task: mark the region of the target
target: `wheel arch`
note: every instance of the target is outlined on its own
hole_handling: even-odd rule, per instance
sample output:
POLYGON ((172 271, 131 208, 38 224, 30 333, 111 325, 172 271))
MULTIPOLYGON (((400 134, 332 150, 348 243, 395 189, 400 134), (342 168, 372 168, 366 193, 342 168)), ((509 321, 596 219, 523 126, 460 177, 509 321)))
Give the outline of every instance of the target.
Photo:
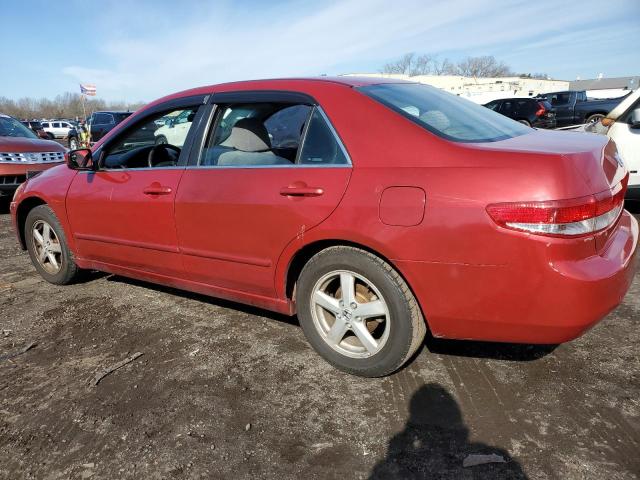
POLYGON ((430 329, 427 316, 422 305, 411 284, 400 268, 386 255, 382 253, 377 249, 363 243, 341 239, 319 239, 304 245, 295 252, 288 263, 284 278, 285 283, 284 290, 287 299, 294 305, 296 283, 305 264, 316 254, 328 248, 338 246, 344 246, 356 248, 370 253, 382 259, 392 267, 404 281, 413 295, 426 323, 428 328, 430 329))
POLYGON ((25 225, 28 214, 34 208, 38 206, 48 204, 45 200, 38 196, 30 196, 21 201, 16 210, 16 220, 17 230, 20 247, 26 251, 25 229, 25 225))
POLYGON ((602 115, 606 117, 609 112, 608 112, 604 110, 598 110, 594 111, 591 111, 586 114, 584 118, 584 120, 586 120, 595 115, 602 115))

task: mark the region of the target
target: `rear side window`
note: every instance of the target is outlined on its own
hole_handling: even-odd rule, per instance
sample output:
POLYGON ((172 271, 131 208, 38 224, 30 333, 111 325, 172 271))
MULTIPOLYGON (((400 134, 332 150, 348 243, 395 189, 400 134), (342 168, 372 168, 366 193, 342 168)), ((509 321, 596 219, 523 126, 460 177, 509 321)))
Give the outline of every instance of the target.
POLYGON ((407 84, 388 84, 372 85, 358 88, 361 92, 429 131, 445 139, 457 142, 489 142, 503 140, 531 132, 529 128, 491 110, 467 100, 426 85, 405 83, 407 84))
POLYGON ((299 157, 299 164, 312 165, 343 165, 349 163, 341 144, 339 144, 336 136, 322 114, 320 110, 316 108, 313 112, 309 124, 304 141, 303 147, 299 157))

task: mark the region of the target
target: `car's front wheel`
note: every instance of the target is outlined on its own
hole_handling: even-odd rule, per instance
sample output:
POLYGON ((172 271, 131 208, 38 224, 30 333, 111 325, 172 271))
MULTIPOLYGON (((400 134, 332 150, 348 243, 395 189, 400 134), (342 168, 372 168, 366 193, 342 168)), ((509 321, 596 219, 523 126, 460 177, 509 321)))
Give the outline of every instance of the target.
POLYGON ((73 255, 68 246, 64 232, 56 216, 49 206, 42 205, 32 209, 27 216, 25 224, 25 240, 30 257, 36 269, 45 280, 51 283, 60 285, 72 283, 78 275, 80 270, 75 263, 73 255))
POLYGON ((312 257, 302 270, 296 289, 296 301, 299 321, 308 340, 317 352, 331 364, 344 371, 361 376, 374 377, 388 375, 402 366, 415 352, 422 343, 426 330, 426 324, 414 297, 405 281, 387 262, 369 252, 351 247, 339 246, 326 249, 312 257))

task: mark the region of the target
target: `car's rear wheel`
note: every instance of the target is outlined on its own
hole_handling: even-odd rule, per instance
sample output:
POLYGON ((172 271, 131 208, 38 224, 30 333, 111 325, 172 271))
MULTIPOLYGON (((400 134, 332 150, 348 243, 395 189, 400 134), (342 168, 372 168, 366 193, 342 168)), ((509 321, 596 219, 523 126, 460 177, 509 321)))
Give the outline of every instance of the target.
POLYGON ((517 120, 517 121, 522 124, 530 127, 531 125, 529 121, 525 119, 521 119, 517 120))
POLYGON ((50 283, 62 285, 71 283, 78 275, 80 270, 75 263, 73 255, 69 249, 63 229, 53 211, 45 204, 32 209, 27 216, 25 224, 25 238, 28 251, 33 264, 41 276, 50 283))
POLYGON ((317 352, 331 364, 344 371, 361 376, 374 377, 387 375, 398 369, 413 355, 424 339, 426 324, 415 299, 405 281, 388 263, 373 254, 353 247, 340 246, 326 249, 312 257, 302 270, 296 289, 296 299, 299 321, 308 340, 317 352))

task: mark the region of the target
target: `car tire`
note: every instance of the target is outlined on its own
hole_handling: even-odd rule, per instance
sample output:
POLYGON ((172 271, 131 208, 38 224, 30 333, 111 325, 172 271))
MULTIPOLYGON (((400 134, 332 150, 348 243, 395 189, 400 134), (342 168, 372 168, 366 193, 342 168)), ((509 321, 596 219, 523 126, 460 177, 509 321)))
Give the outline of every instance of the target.
POLYGON ((155 145, 168 144, 167 138, 165 136, 161 135, 159 135, 155 140, 155 145))
POLYGON ((54 140, 55 138, 55 137, 52 133, 48 132, 47 133, 47 138, 50 140, 54 140))
POLYGON ((296 302, 299 322, 311 346, 327 361, 340 370, 363 377, 378 377, 390 374, 400 368, 416 351, 423 341, 427 327, 415 297, 404 280, 392 266, 374 254, 354 247, 337 246, 325 249, 311 258, 303 268, 296 286, 296 302), (355 300, 348 305, 339 302, 350 299, 355 300), (343 291, 354 293, 343 296, 343 291))
POLYGON ((519 119, 518 122, 529 127, 531 127, 531 125, 529 121, 525 119, 519 119))
POLYGON ((64 231, 56 216, 49 206, 41 205, 32 209, 27 216, 24 229, 24 235, 27 248, 31 260, 39 274, 50 283, 60 285, 70 284, 79 276, 80 270, 75 262, 74 256, 69 248, 64 231))
POLYGON ((586 120, 586 124, 587 122, 588 124, 600 122, 606 116, 603 114, 592 114, 594 115, 590 115, 586 120))

